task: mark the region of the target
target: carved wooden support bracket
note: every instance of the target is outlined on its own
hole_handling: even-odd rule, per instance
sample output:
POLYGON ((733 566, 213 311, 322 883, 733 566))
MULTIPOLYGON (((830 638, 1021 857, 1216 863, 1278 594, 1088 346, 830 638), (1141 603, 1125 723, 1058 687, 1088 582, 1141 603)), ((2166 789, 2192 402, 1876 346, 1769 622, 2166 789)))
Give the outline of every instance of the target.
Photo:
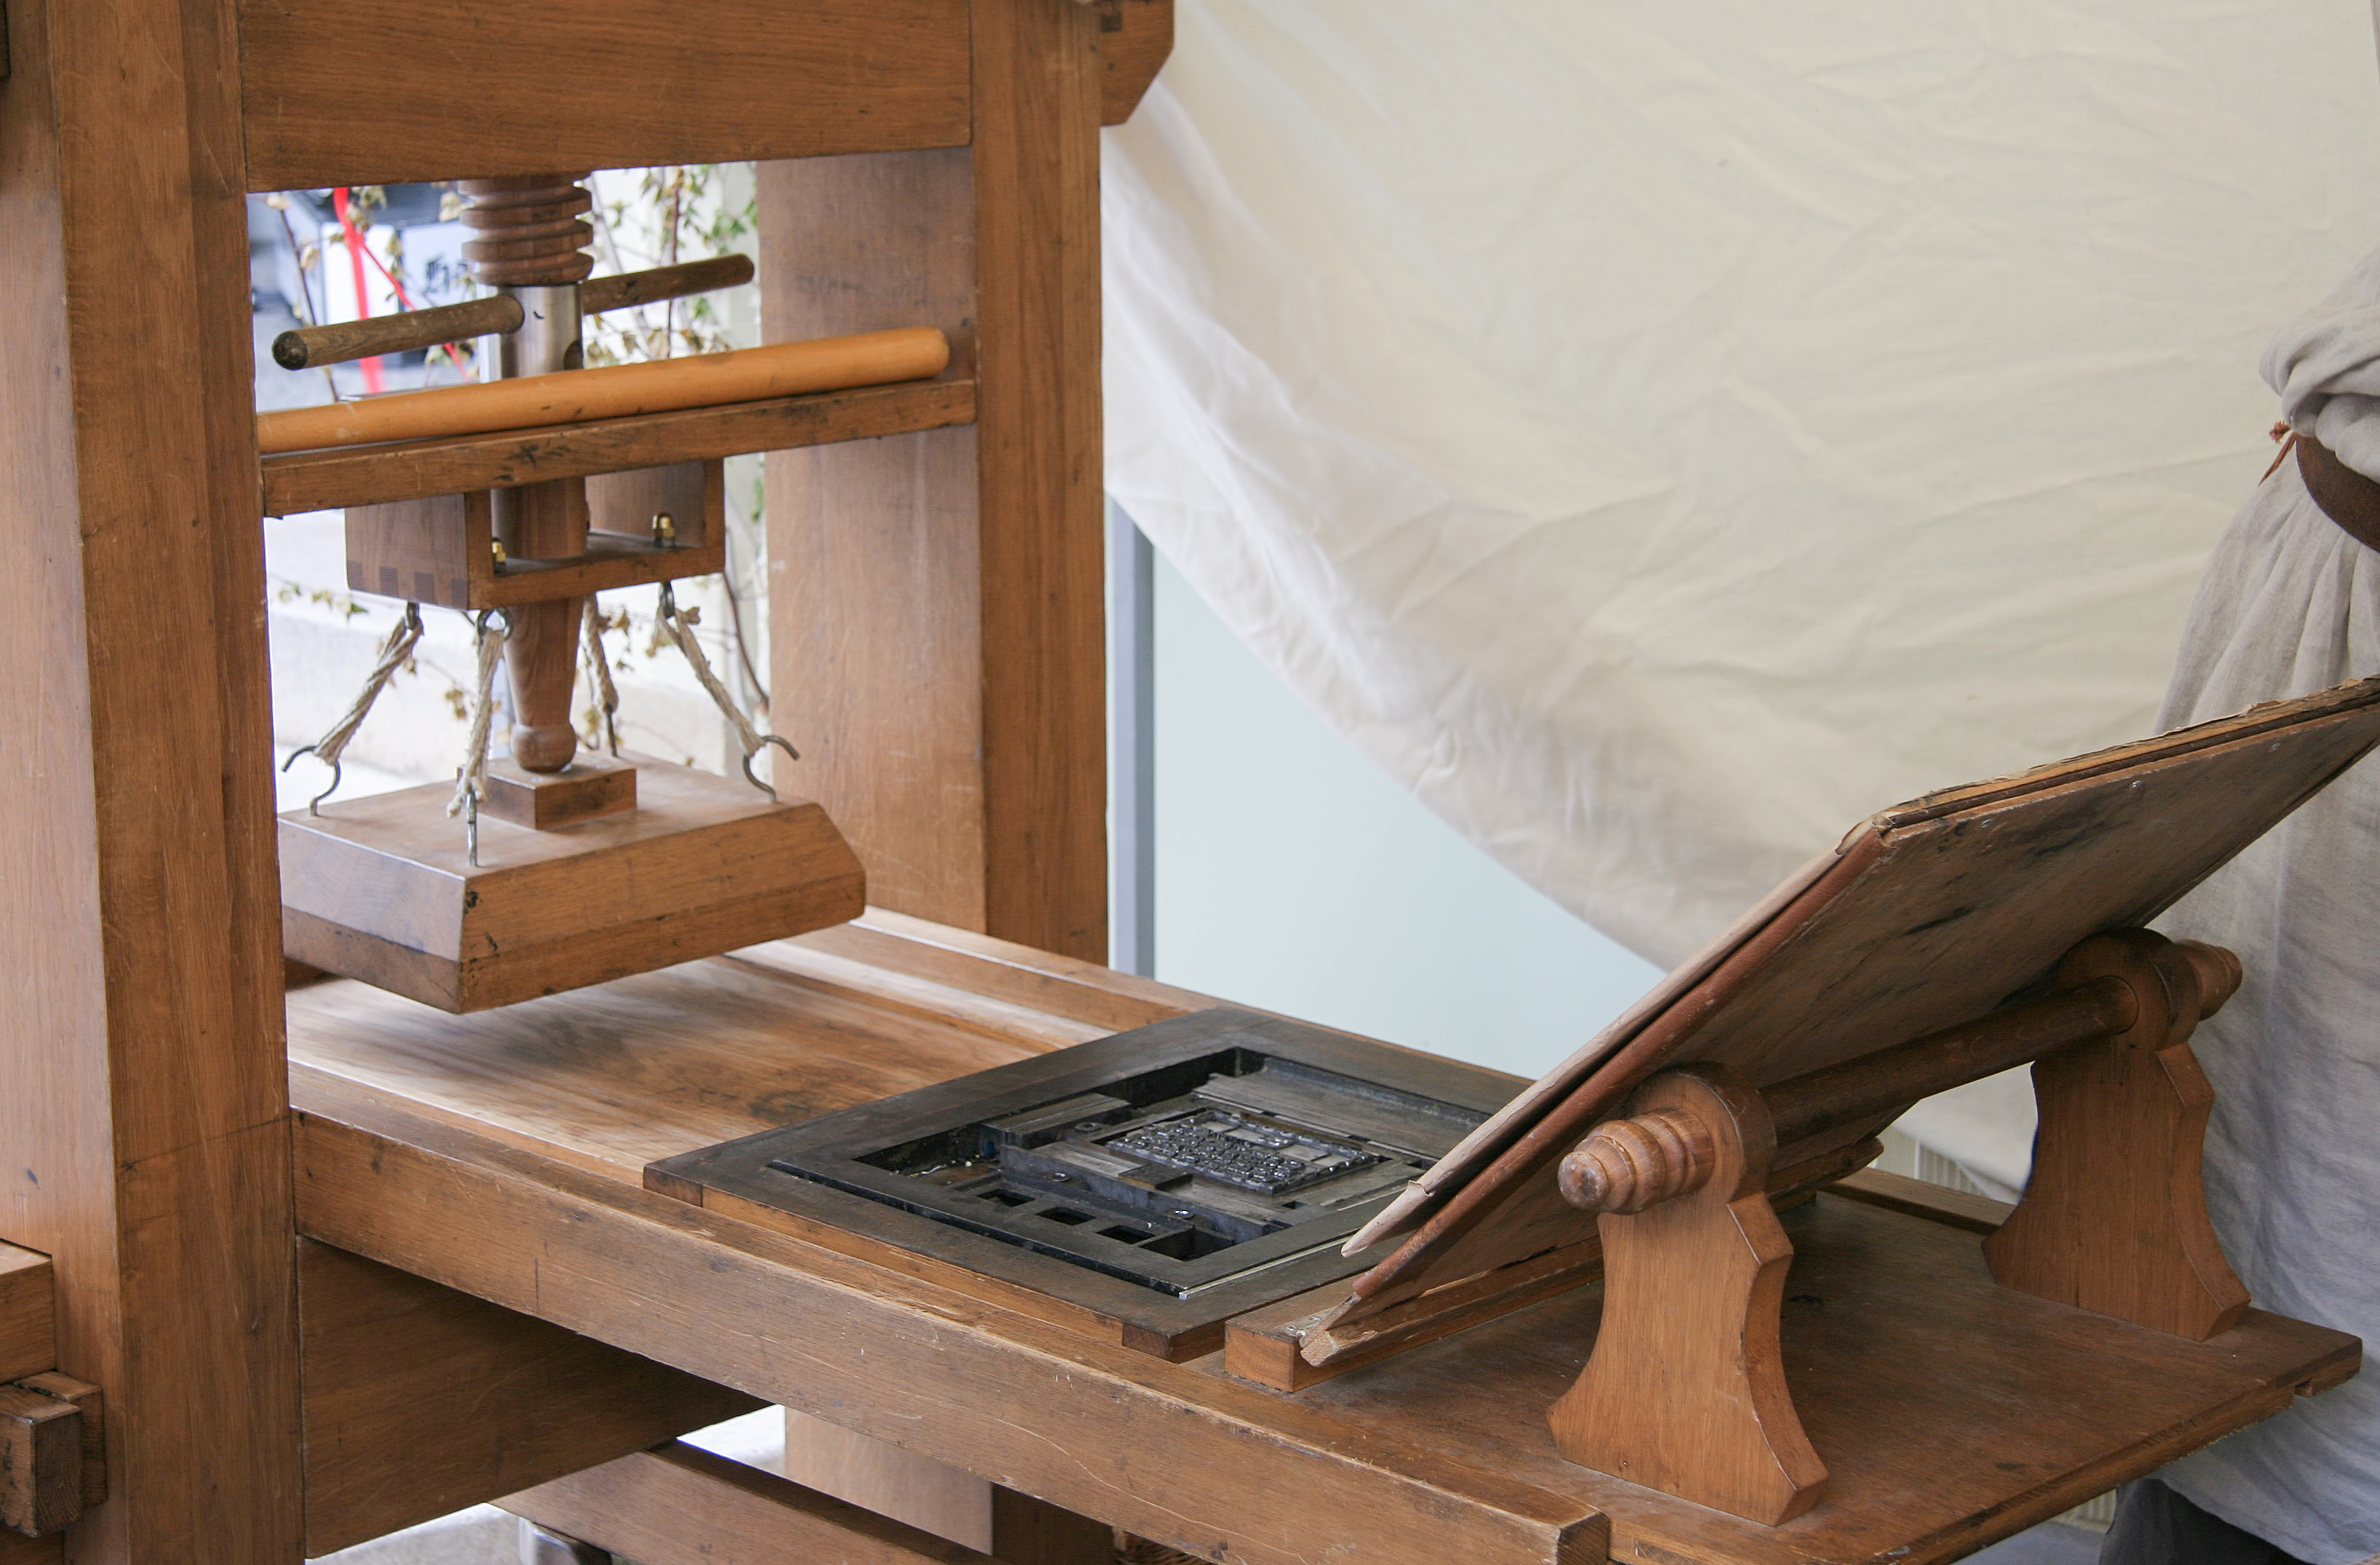
POLYGON ((2082 942, 2058 966, 2055 993, 1965 1025, 1758 1090, 1721 1067, 1694 1064, 1649 1077, 1632 1098, 1627 1117, 1597 1126, 1561 1163, 1560 1187, 1572 1205, 1598 1213, 1606 1271, 1603 1318, 1587 1368, 1549 1413, 1558 1448, 1572 1461, 1770 1525, 1815 1505, 1827 1472, 1805 1438, 1783 1381, 1779 1311, 1792 1250, 1763 1194, 1778 1149, 1865 1131, 1916 1099, 2032 1060, 2041 1122, 2026 1199, 1984 1246, 1994 1278, 2004 1286, 2199 1341, 2232 1326, 2248 1303, 2208 1224, 2200 1178, 2202 1139, 2213 1096, 2187 1044, 2192 1028, 2237 990, 2241 969, 2229 952, 2131 929, 2082 942))
POLYGON ((1777 1143, 1774 1123, 1758 1092, 1723 1066, 1700 1065, 1662 1073, 1641 1087, 1632 1104, 1636 1115, 1691 1120, 1702 1133, 1680 1138, 1708 1154, 1692 1188, 1633 1211, 1606 1211, 1599 1220, 1605 1271, 1603 1318, 1588 1366, 1549 1413, 1557 1446, 1572 1461, 1762 1523, 1780 1523, 1815 1505, 1828 1473, 1803 1434, 1785 1383, 1779 1344, 1779 1312, 1792 1249, 1765 1193, 1777 1143))

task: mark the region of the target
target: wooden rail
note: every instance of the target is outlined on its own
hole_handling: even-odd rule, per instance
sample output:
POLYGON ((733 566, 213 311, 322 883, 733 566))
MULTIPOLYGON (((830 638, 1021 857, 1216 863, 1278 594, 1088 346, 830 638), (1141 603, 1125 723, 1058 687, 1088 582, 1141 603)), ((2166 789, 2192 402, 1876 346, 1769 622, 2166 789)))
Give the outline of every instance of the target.
POLYGON ((372 446, 331 448, 265 457, 261 462, 263 512, 271 516, 411 499, 677 462, 832 443, 970 423, 976 418, 976 386, 972 380, 945 380, 808 394, 552 427, 372 446))

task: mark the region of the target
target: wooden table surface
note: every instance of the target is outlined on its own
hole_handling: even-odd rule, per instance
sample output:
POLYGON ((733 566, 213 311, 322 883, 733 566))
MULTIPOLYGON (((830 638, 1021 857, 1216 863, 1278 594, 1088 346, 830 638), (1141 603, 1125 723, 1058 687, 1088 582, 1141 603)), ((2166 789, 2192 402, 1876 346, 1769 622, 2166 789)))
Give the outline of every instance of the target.
POLYGON ((1789 1380, 1832 1484, 1815 1510, 1779 1529, 1759 1528, 1561 1461, 1543 1413, 1586 1359, 1600 1300, 1591 1286, 1292 1396, 1226 1376, 1220 1355, 1172 1365, 875 1264, 645 1191, 646 1161, 1200 1008, 1205 997, 892 914, 872 913, 860 924, 495 1012, 456 1017, 345 980, 292 990, 288 1011, 301 1228, 316 1238, 892 1443, 1176 1547, 1252 1564, 1632 1560, 1793 1565, 1891 1558, 1907 1565, 1960 1558, 2353 1372, 2353 1339, 2254 1312, 2235 1330, 2200 1345, 2007 1292, 1989 1283, 1972 1231, 1827 1195, 1788 1221, 1798 1253, 1783 1326, 1789 1380))

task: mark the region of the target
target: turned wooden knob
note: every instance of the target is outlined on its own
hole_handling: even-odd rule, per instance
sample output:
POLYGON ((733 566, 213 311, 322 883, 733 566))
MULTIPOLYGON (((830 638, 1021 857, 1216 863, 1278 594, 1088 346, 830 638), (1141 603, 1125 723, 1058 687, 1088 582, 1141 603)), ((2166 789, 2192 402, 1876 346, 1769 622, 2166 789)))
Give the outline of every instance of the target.
POLYGON ((2193 940, 2183 940, 2176 943, 2195 971, 2201 989, 2200 1019, 2215 1014, 2237 991, 2245 974, 2238 954, 2225 948, 2193 940))
POLYGON ((1715 1166, 1714 1140, 1709 1130, 1697 1117, 1682 1110, 1666 1109, 1598 1125, 1560 1162, 1558 1178, 1561 1195, 1572 1206, 1587 1211, 1633 1215, 1662 1201, 1700 1189, 1708 1180, 1715 1166))

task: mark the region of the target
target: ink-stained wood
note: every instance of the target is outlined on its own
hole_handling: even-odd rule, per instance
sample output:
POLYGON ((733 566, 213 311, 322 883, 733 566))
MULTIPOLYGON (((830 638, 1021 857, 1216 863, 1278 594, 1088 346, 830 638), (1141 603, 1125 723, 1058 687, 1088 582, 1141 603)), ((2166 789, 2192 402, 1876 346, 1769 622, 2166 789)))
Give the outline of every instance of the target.
POLYGON ((49 1257, 14 1245, 0 1244, 0 1381, 10 1381, 50 1369, 57 1361, 55 1299, 55 1278, 49 1257))
POLYGON ((1130 116, 1171 52, 1173 39, 1173 0, 1096 0, 1099 16, 1099 42, 1101 68, 1101 124, 1119 125, 1130 116))
POLYGON ((1361 1241, 1419 1224, 1415 1237, 1364 1278, 1340 1319, 1349 1319, 1581 1234, 1588 1219, 1565 1206, 1554 1185, 1554 1165, 1642 1077, 1671 1061, 1725 1062, 1763 1086, 1971 1020, 2042 978, 2065 953, 2093 934, 2141 926, 2380 742, 2380 680, 2369 680, 1992 782, 1932 795, 1879 815, 1854 832, 1814 878, 1795 881, 1718 962, 1683 968, 1613 1029, 1549 1074, 1427 1174, 1361 1241))
POLYGON ((1029 1492, 1173 1547, 1255 1560, 1317 1559, 1324 1547, 1384 1558, 1564 1558, 1553 1536, 1592 1509, 1613 1515, 1623 1559, 1654 1559, 1637 1542, 1704 1561, 1765 1565, 1859 1560, 1905 1547, 1917 1565, 1957 1558, 2342 1377, 2355 1365, 2351 1338, 2254 1312, 2216 1341, 2198 1345, 1997 1287, 1969 1232, 1828 1195, 1785 1218, 1797 1255, 1784 1305, 1784 1352, 1813 1443, 1835 1474, 1828 1504, 1772 1532, 1609 1479, 1560 1459, 1542 1417, 1592 1345, 1600 1291, 1585 1287, 1287 1397, 1231 1378, 1218 1359, 1169 1366, 709 1212, 684 1207, 509 1146, 453 1119, 443 1124, 300 1064, 302 1203, 309 1230, 463 1287, 1029 1492), (1162 1493, 1135 1480, 1152 1450, 1165 1453, 1162 1493), (670 1274, 703 1276, 700 1296, 651 1284, 670 1274))
POLYGON ((504 1498, 497 1503, 519 1516, 650 1565, 773 1565, 795 1560, 833 1560, 838 1565, 992 1565, 990 1557, 759 1470, 674 1440, 504 1498))
POLYGON ((905 1448, 1144 1536, 1259 1565, 1296 1565, 1353 1557, 1580 1565, 1603 1559, 1602 1524, 1588 1504, 1487 1471, 1426 1438, 1360 1437, 1259 1389, 1095 1342, 956 1294, 426 1120, 298 1065, 302 1223, 321 1238, 905 1448), (1163 1482, 1146 1482, 1149 1452, 1162 1451, 1163 1482), (667 1286, 667 1278, 701 1276, 700 1290, 667 1286))
POLYGON ((9 1383, 18 1389, 73 1405, 79 1415, 79 1508, 85 1511, 105 1502, 109 1486, 104 1414, 105 1398, 100 1387, 52 1371, 25 1377, 9 1383))
POLYGON ((655 1162, 645 1171, 646 1187, 1069 1327, 1088 1336, 1179 1362, 1220 1348, 1229 1317, 1346 1275, 1360 1265, 1340 1255, 1328 1235, 1349 1231, 1358 1219, 1318 1211, 1315 1227, 1277 1235, 1280 1256, 1244 1252, 1236 1275, 1203 1276, 1193 1258, 1165 1280, 1184 1290, 1179 1294, 1018 1244, 1002 1244, 892 1202, 855 1194, 848 1182, 866 1180, 871 1171, 849 1160, 860 1146, 887 1146, 988 1111, 987 1097, 1016 1106, 1074 1098, 1131 1074, 1234 1049, 1258 1051, 1314 1071, 1455 1107, 1473 1123, 1501 1103, 1521 1083, 1511 1075, 1236 1008, 1219 1007, 847 1111, 832 1122, 769 1130, 655 1162), (818 1176, 801 1180, 781 1171, 790 1163, 818 1176))
POLYGON ((294 1062, 523 1149, 636 1185, 653 1159, 956 1077, 1054 1046, 1031 1037, 1010 1038, 955 994, 943 1009, 932 985, 912 984, 890 1005, 865 988, 776 970, 757 959, 795 941, 624 978, 594 989, 458 1017, 353 981, 314 985, 289 995, 294 1062))
POLYGON ((311 1558, 614 1459, 757 1407, 751 1397, 314 1241, 301 1241, 299 1254, 306 1468, 306 1553, 311 1558))
POLYGON ((272 759, 250 394, 251 354, 234 6, 207 0, 16 0, 8 7, 15 61, 0 106, 0 266, 13 302, 0 324, 0 450, 8 474, 0 523, 10 567, 0 593, 0 647, 14 667, 42 672, 0 696, 0 771, 13 807, 0 831, 0 875, 44 892, 0 924, 0 949, 23 982, 0 1061, 0 1139, 11 1155, 0 1193, 0 1235, 51 1256, 59 1296, 56 1369, 106 1388, 118 1484, 78 1526, 77 1559, 238 1565, 297 1559, 299 1547, 294 1284, 271 816, 272 759), (190 1460, 194 1427, 203 1427, 207 1461, 190 1460))
POLYGON ((813 0, 794 13, 766 0, 727 0, 707 6, 698 29, 670 0, 617 0, 597 8, 565 0, 516 0, 500 7, 448 1, 392 8, 349 0, 243 0, 238 8, 239 65, 225 79, 241 82, 250 189, 266 190, 961 145, 969 139, 968 25, 965 0, 924 0, 891 8, 856 0, 813 0))
POLYGON ((881 905, 1077 957, 1098 958, 1105 945, 1103 564, 1099 467, 1097 163, 1101 68, 1098 8, 1026 0, 978 0, 973 9, 974 133, 968 151, 778 163, 760 173, 764 334, 793 338, 911 324, 941 324, 978 392, 973 430, 775 455, 770 467, 773 689, 794 704, 787 726, 830 736, 793 773, 852 836, 881 905))
POLYGON ((639 757, 639 808, 541 831, 483 819, 478 865, 469 864, 461 822, 444 814, 451 785, 441 783, 291 811, 281 818, 285 949, 289 956, 455 1012, 499 1006, 856 917, 864 904, 863 880, 850 849, 815 804, 771 800, 747 785, 639 757))
POLYGON ((976 388, 969 379, 946 379, 642 415, 540 430, 285 454, 261 459, 265 515, 285 516, 319 509, 383 503, 638 467, 659 463, 792 449, 966 424, 975 418, 976 388))
POLYGON ((0 1525, 31 1539, 59 1533, 82 1514, 84 1432, 82 1411, 71 1401, 11 1385, 0 1385, 0 1525))

